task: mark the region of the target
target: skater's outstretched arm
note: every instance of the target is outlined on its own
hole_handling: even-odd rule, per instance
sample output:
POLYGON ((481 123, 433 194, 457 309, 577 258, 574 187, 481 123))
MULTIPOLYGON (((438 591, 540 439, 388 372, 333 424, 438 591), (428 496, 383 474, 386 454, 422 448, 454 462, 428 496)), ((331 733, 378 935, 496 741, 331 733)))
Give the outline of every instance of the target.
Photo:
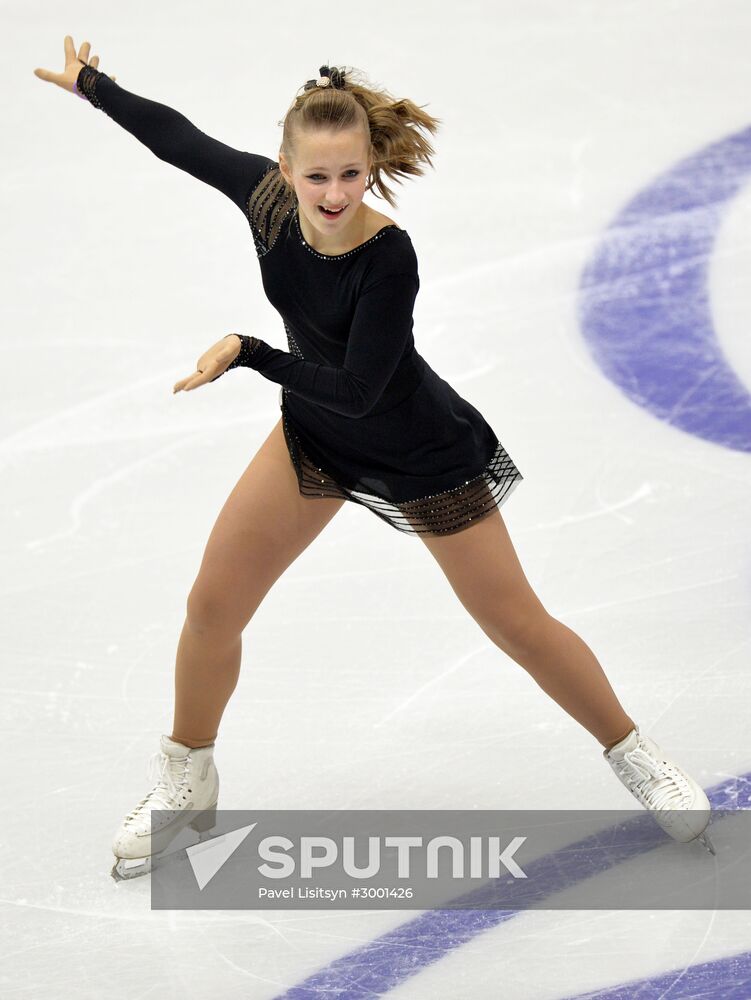
POLYGON ((77 57, 71 36, 65 36, 65 70, 60 74, 44 69, 35 69, 35 75, 85 98, 151 150, 157 157, 221 191, 244 212, 247 194, 266 169, 274 162, 268 157, 235 149, 203 133, 181 113, 165 105, 137 95, 119 86, 114 79, 98 70, 98 55, 88 60, 90 44, 84 42, 77 57))
POLYGON ((229 367, 251 367, 268 379, 289 389, 294 393, 329 410, 355 418, 363 417, 374 408, 404 356, 414 349, 413 330, 413 309, 420 281, 415 273, 399 273, 381 277, 364 290, 357 304, 342 367, 301 359, 290 353, 274 348, 259 338, 237 335, 241 340, 220 341, 198 360, 196 373, 176 383, 173 392, 191 390, 216 379, 229 367))

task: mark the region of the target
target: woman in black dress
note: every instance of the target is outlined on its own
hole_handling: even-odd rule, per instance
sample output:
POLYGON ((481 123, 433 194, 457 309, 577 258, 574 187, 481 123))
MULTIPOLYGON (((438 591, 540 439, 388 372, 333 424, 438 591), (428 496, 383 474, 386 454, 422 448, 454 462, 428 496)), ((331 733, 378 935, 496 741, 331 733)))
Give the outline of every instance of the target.
POLYGON ((114 839, 115 877, 129 877, 150 870, 150 859, 191 811, 201 810, 199 828, 210 829, 217 805, 219 781, 213 756, 220 720, 239 677, 242 632, 274 582, 330 521, 346 500, 362 505, 399 532, 422 539, 464 607, 491 640, 531 675, 541 688, 601 743, 604 757, 627 788, 673 838, 685 842, 699 838, 712 850, 704 831, 710 816, 709 801, 700 786, 664 754, 624 711, 594 654, 578 635, 547 613, 524 574, 499 509, 523 477, 482 414, 433 371, 415 349, 412 315, 419 284, 417 258, 407 231, 362 201, 366 191, 375 189, 393 206, 394 198, 384 179, 421 175, 434 150, 421 131, 435 133, 440 122, 408 99, 397 100, 351 72, 325 66, 301 88, 286 115, 279 159, 236 150, 204 134, 179 112, 125 90, 100 70, 87 42, 76 55, 72 38, 65 36, 65 71, 34 70, 37 76, 86 98, 160 157, 224 193, 242 211, 251 232, 267 297, 282 317, 289 351, 277 350, 254 336, 228 334, 210 347, 173 391, 193 391, 238 366, 250 367, 280 386, 280 418, 231 492, 213 528, 187 604, 187 614, 177 650, 174 727, 151 759, 154 788, 125 818, 114 839), (174 821, 152 837, 149 820, 150 809, 174 810, 174 821))

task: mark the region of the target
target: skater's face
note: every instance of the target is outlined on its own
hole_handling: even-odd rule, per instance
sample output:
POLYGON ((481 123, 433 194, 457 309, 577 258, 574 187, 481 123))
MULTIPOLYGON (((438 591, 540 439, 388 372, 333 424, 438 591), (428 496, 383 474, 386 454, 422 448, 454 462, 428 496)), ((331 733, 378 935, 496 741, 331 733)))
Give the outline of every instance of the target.
POLYGON ((282 152, 279 159, 280 169, 288 183, 296 190, 300 213, 316 232, 317 245, 343 246, 356 231, 359 210, 364 195, 372 162, 370 158, 370 137, 365 137, 361 129, 350 129, 343 131, 321 130, 298 132, 294 141, 294 158, 291 165, 282 152), (332 209, 345 208, 339 215, 325 216, 320 206, 332 209))

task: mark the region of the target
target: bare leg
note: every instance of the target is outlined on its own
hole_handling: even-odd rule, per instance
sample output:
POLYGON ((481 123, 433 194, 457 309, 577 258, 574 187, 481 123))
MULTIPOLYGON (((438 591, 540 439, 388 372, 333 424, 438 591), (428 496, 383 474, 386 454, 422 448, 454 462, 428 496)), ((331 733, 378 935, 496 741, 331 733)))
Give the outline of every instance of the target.
MULTIPOLYGON (((544 612, 532 624, 530 629, 517 645, 510 641, 507 650, 509 655, 527 671, 544 691, 606 747, 614 745, 634 728, 635 722, 625 712, 617 698, 597 658, 582 638, 563 623, 544 612)), ((496 640, 501 649, 505 646, 496 640)))
POLYGON ((190 747, 206 746, 216 740, 221 717, 238 681, 242 649, 241 634, 274 582, 331 520, 345 500, 301 496, 287 450, 280 419, 228 497, 210 534, 199 572, 187 600, 187 614, 178 645, 175 672, 175 703, 172 738, 190 747))
POLYGON ((491 640, 527 671, 541 688, 605 747, 611 747, 634 728, 634 722, 619 702, 597 658, 584 641, 568 627, 548 614, 532 589, 524 573, 499 510, 495 509, 470 527, 454 534, 441 537, 419 535, 440 566, 460 601, 491 640))
POLYGON ((202 633, 193 629, 187 616, 178 643, 175 673, 175 702, 172 739, 190 747, 208 746, 215 741, 222 715, 239 678, 242 644, 240 636, 208 631, 202 633))

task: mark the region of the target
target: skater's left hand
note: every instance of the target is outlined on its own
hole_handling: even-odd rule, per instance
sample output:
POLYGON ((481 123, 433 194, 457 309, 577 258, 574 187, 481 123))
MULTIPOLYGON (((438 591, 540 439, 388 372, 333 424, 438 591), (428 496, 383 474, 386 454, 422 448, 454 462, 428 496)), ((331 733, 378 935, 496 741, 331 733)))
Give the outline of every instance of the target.
POLYGON ((229 365, 239 354, 242 344, 239 335, 231 334, 224 337, 205 352, 198 360, 195 373, 177 382, 173 389, 173 394, 183 390, 188 391, 214 380, 224 373, 229 365))

